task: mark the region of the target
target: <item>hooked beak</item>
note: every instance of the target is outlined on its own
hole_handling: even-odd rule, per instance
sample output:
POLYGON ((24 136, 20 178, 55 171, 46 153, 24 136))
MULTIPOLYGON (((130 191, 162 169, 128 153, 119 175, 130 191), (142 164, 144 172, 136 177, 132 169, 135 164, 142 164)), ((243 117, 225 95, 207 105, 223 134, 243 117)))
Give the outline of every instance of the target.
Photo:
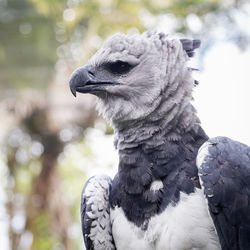
POLYGON ((90 65, 86 65, 75 70, 72 74, 69 81, 70 89, 73 95, 76 97, 76 92, 85 93, 90 93, 94 94, 101 91, 106 91, 106 87, 110 85, 118 85, 118 83, 106 81, 101 80, 96 77, 90 65))

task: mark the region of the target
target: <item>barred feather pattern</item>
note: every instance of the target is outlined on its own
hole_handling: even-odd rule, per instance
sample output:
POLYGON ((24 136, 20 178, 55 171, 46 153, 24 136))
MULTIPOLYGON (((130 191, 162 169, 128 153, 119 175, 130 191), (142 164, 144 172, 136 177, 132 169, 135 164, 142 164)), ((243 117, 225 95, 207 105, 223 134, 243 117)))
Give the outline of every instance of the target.
POLYGON ((102 175, 98 175, 89 179, 85 186, 83 190, 82 197, 81 215, 83 228, 82 229, 85 242, 87 249, 104 250, 111 250, 116 249, 113 240, 111 228, 110 217, 109 196, 110 190, 111 180, 108 176, 102 175))

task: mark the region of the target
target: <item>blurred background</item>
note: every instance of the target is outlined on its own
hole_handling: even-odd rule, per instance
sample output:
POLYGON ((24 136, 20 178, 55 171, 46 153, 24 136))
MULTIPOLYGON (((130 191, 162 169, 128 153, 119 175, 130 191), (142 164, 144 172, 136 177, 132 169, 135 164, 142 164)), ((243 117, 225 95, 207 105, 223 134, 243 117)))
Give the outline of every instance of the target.
POLYGON ((209 136, 224 135, 250 144, 250 121, 249 117, 250 105, 249 90, 250 68, 250 4, 248 0, 134 0, 127 1, 111 0, 0 0, 0 178, 0 246, 2 250, 69 250, 84 249, 80 226, 79 206, 82 186, 88 177, 97 173, 115 174, 117 166, 117 154, 113 147, 113 129, 95 113, 94 109, 95 99, 88 95, 80 95, 75 99, 71 94, 68 87, 69 76, 75 68, 86 63, 88 59, 101 45, 106 37, 118 31, 131 34, 151 29, 155 29, 181 37, 191 37, 202 40, 202 46, 197 55, 189 64, 201 70, 193 75, 201 82, 194 90, 195 104, 203 125, 209 136))

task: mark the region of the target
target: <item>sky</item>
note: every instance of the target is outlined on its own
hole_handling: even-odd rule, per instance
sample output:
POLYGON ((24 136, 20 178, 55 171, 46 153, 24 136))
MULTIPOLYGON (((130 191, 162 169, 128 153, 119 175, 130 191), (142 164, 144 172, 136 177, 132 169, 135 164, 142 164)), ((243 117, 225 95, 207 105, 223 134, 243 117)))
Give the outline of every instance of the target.
POLYGON ((226 136, 244 143, 250 145, 250 60, 250 48, 245 51, 241 51, 232 43, 223 42, 215 44, 206 54, 202 71, 193 75, 199 80, 200 84, 194 89, 194 105, 197 109, 199 118, 201 119, 202 125, 205 130, 210 137, 221 136, 226 136))

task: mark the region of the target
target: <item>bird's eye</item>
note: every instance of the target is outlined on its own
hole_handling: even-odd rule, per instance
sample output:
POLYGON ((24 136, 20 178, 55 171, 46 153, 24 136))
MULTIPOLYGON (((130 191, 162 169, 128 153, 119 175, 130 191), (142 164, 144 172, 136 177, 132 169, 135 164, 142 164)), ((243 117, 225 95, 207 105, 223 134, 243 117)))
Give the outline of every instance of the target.
POLYGON ((133 66, 130 64, 126 62, 120 61, 115 61, 117 62, 109 63, 107 66, 109 71, 114 74, 123 74, 128 73, 133 66))

